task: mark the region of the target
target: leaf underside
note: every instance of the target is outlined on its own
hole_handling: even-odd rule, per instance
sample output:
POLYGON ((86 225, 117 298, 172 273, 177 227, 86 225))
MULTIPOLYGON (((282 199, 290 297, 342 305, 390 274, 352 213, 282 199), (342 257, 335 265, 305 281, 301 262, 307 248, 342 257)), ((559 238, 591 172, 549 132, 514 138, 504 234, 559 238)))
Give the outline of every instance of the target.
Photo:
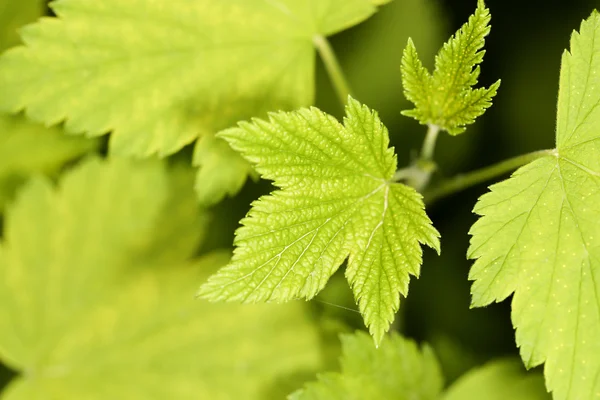
POLYGON ((421 242, 439 251, 439 236, 425 213, 421 195, 405 185, 389 182, 396 169, 396 159, 392 149, 388 147, 388 133, 376 114, 350 97, 343 126, 332 117, 314 108, 288 113, 271 114, 269 121, 257 119, 221 133, 233 148, 242 153, 265 179, 272 180, 279 189, 253 203, 251 210, 236 233, 233 261, 212 277, 200 290, 200 295, 211 300, 266 301, 287 301, 301 297, 309 299, 316 295, 344 260, 348 258, 346 274, 366 324, 378 343, 388 328, 399 306, 399 294, 407 295, 409 275, 418 275, 422 259, 421 242))
POLYGON ((472 237, 468 257, 476 260, 470 273, 473 306, 483 306, 495 301, 500 301, 514 293, 512 304, 512 317, 522 358, 528 368, 545 362, 546 385, 554 394, 555 399, 590 399, 600 396, 600 256, 600 93, 600 14, 593 12, 590 18, 584 21, 579 32, 574 32, 571 39, 571 51, 563 53, 560 80, 555 154, 537 160, 521 168, 510 179, 490 187, 491 191, 480 198, 474 210, 481 217, 470 230, 472 237))
POLYGON ((415 105, 415 109, 403 111, 402 114, 418 120, 421 124, 438 126, 452 135, 456 135, 465 131, 467 125, 471 124, 491 106, 491 101, 496 93, 501 81, 496 82, 488 88, 471 89, 477 83, 480 71, 479 64, 483 61, 485 37, 489 34, 490 14, 483 1, 479 0, 476 11, 454 36, 442 47, 435 59, 435 70, 431 75, 419 59, 415 46, 410 38, 403 54, 401 68, 405 96, 415 105))

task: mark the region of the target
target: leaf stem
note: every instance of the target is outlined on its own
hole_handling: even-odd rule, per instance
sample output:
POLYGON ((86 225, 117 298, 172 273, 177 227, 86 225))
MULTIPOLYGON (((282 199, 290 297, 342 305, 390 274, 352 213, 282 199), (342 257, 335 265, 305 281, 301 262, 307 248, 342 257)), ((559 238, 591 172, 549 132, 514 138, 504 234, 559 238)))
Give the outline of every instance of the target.
POLYGON ((517 156, 483 168, 467 173, 458 175, 443 182, 436 187, 424 192, 425 202, 429 204, 441 198, 455 193, 505 174, 541 157, 552 155, 556 155, 556 150, 552 149, 550 150, 542 150, 517 156))
POLYGON ((322 59, 328 74, 333 84, 336 93, 342 105, 345 106, 348 98, 351 93, 347 80, 342 70, 338 60, 328 40, 323 35, 314 35, 313 42, 322 59))
POLYGON ((422 146, 421 153, 418 159, 408 167, 397 170, 391 181, 405 181, 406 184, 421 192, 425 189, 429 182, 432 174, 437 168, 433 158, 434 151, 440 128, 440 127, 434 124, 428 124, 428 129, 422 146))
POLYGON ((428 130, 425 137, 422 148, 421 155, 421 161, 432 161, 436 142, 440 129, 440 127, 434 124, 428 124, 428 130))

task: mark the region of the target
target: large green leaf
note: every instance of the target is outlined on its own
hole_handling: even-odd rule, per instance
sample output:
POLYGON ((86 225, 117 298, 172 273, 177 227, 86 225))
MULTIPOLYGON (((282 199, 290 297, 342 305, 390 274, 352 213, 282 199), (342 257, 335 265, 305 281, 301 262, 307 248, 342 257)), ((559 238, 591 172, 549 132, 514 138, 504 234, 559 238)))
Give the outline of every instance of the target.
POLYGON ((476 259, 471 271, 473 306, 481 306, 504 299, 513 293, 512 317, 522 358, 528 368, 546 362, 544 370, 548 389, 554 392, 555 399, 592 399, 600 394, 600 239, 600 64, 600 13, 595 12, 582 23, 580 33, 574 32, 571 39, 571 51, 562 54, 556 139, 556 151, 523 167, 509 179, 491 187, 491 191, 480 198, 474 211, 482 216, 471 228, 472 237, 468 257, 476 259))
MULTIPOLYGON (((28 116, 49 125, 64 121, 69 132, 102 135, 112 130, 111 149, 114 153, 141 156, 173 153, 203 134, 213 133, 240 120, 263 114, 270 110, 293 109, 311 104, 313 100, 314 62, 313 38, 317 35, 330 35, 360 22, 377 10, 370 0, 231 0, 226 2, 207 0, 107 0, 103 1, 59 0, 50 4, 58 17, 45 19, 25 29, 22 34, 25 44, 6 53, 0 60, 0 84, 5 94, 0 99, 0 109, 13 112, 25 109, 28 116)), ((213 200, 239 187, 239 178, 226 181, 216 189, 213 200)), ((237 169, 238 173, 244 178, 244 170, 237 169)), ((197 165, 207 165, 199 158, 197 165)), ((226 156, 221 165, 229 162, 226 156)), ((208 161, 208 168, 216 163, 208 161)))
POLYGON ((200 290, 201 295, 211 300, 272 301, 286 301, 300 297, 311 299, 321 290, 343 261, 348 258, 346 275, 366 323, 378 344, 388 329, 400 302, 400 294, 407 295, 410 274, 418 276, 422 259, 422 243, 439 251, 439 236, 425 212, 421 197, 413 188, 391 181, 396 169, 396 159, 392 149, 388 147, 388 133, 375 112, 349 97, 344 125, 328 115, 314 108, 287 113, 272 114, 269 121, 256 120, 222 132, 221 136, 255 165, 258 172, 281 189, 256 201, 236 234, 236 247, 232 262, 209 280, 200 290))
POLYGON ((136 163, 115 159, 109 162, 91 159, 64 176, 56 190, 46 179, 34 179, 21 191, 17 201, 7 212, 4 241, 0 249, 0 358, 21 374, 5 391, 2 398, 7 400, 118 399, 255 399, 273 391, 277 381, 316 369, 319 364, 319 335, 299 302, 286 306, 258 306, 212 305, 193 300, 196 283, 230 256, 215 254, 196 262, 185 261, 195 252, 203 226, 190 182, 193 177, 183 169, 166 170, 157 162, 136 163))

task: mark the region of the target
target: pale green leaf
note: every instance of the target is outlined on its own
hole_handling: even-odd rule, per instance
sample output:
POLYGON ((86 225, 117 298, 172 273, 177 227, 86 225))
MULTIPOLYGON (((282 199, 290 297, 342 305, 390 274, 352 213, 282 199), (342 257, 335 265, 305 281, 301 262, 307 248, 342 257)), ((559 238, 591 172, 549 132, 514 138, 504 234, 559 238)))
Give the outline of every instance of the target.
MULTIPOLYGON (((10 199, 29 174, 38 173, 52 173, 57 171, 63 164, 96 147, 97 142, 81 138, 67 137, 58 129, 47 129, 40 125, 29 122, 22 117, 15 117, 0 113, 0 211, 10 199)), ((45 2, 40 0, 23 0, 19 1, 0 1, 0 51, 18 43, 17 29, 26 24, 32 22, 43 14, 45 2)))
POLYGON ((401 68, 405 96, 416 105, 415 109, 403 111, 403 115, 412 117, 426 125, 436 125, 453 135, 464 133, 466 125, 472 124, 478 116, 482 115, 489 106, 501 82, 499 80, 488 88, 471 89, 476 85, 480 71, 479 64, 483 61, 485 37, 490 33, 490 14, 483 1, 479 0, 476 11, 454 36, 444 44, 435 59, 435 69, 432 75, 422 65, 413 42, 409 39, 403 55, 401 68))
POLYGON ((45 6, 45 0, 3 0, 0 4, 0 52, 18 43, 19 39, 17 30, 26 24, 32 22, 43 14, 45 6))
MULTIPOLYGON (((313 36, 330 35, 361 22, 375 12, 375 5, 369 0, 235 0, 224 2, 209 0, 108 0, 102 1, 58 0, 50 4, 58 18, 47 18, 23 30, 24 46, 10 50, 0 60, 0 86, 4 89, 0 101, 0 109, 12 112, 24 110, 30 118, 49 125, 65 121, 67 131, 95 136, 112 132, 110 146, 112 153, 142 156, 174 153, 203 134, 211 134, 250 117, 263 115, 270 110, 294 109, 311 104, 314 96, 314 61, 313 36)), ((202 202, 213 203, 226 194, 236 193, 248 172, 228 151, 218 151, 204 161, 206 146, 197 146, 196 164, 204 166, 196 180, 202 202), (224 181, 216 182, 212 171, 233 161, 221 175, 224 181)))
POLYGON ((226 196, 232 196, 238 193, 246 181, 247 176, 253 171, 250 164, 238 153, 233 150, 223 139, 217 138, 212 134, 206 134, 197 140, 194 152, 194 165, 200 166, 196 179, 195 187, 200 204, 211 205, 219 202, 226 196))
POLYGON ((427 345, 420 348, 417 344, 394 333, 384 340, 378 349, 374 348, 368 335, 362 332, 357 332, 353 335, 347 334, 341 336, 342 343, 341 372, 320 374, 317 381, 309 383, 302 389, 289 396, 289 400, 320 400, 409 399, 434 400, 438 398, 443 386, 443 379, 436 357, 427 345))
POLYGON ((410 274, 418 276, 422 259, 421 242, 439 251, 439 236, 425 213, 421 196, 410 187, 390 181, 396 169, 396 159, 392 149, 388 147, 388 133, 376 113, 349 97, 344 124, 314 108, 288 113, 271 114, 269 121, 255 120, 220 134, 254 165, 263 178, 271 180, 281 189, 256 201, 236 233, 234 258, 231 263, 211 278, 199 291, 202 296, 211 300, 272 301, 285 301, 301 297, 309 299, 317 294, 344 260, 348 258, 346 274, 366 324, 378 343, 388 329, 399 306, 400 294, 407 295, 410 274))
POLYGON ((594 11, 590 18, 582 23, 580 33, 574 32, 571 39, 571 51, 563 54, 561 69, 556 139, 557 149, 552 153, 521 168, 509 179, 491 187, 491 191, 480 198, 474 211, 482 217, 471 228, 472 238, 468 256, 476 260, 471 270, 473 306, 482 306, 505 299, 513 293, 512 314, 513 324, 516 328, 516 339, 526 366, 532 367, 545 362, 546 387, 553 392, 555 399, 590 399, 600 396, 600 227, 600 57, 600 14, 594 11))
MULTIPOLYGON (((64 121, 67 131, 95 136, 112 132, 110 146, 112 153, 140 156, 173 154, 203 134, 210 134, 230 126, 240 120, 263 115, 270 110, 293 109, 311 104, 314 96, 314 63, 313 36, 332 34, 356 24, 369 17, 376 9, 370 0, 238 0, 223 2, 208 0, 107 0, 103 1, 59 0, 50 4, 58 17, 45 19, 23 30, 25 45, 7 52, 0 60, 0 85, 3 89, 0 108, 10 112, 25 110, 29 117, 49 125, 64 121)), ((226 194, 236 193, 247 173, 237 160, 218 184, 209 172, 232 161, 231 152, 217 152, 206 162, 202 158, 204 146, 199 146, 195 164, 208 168, 200 172, 197 181, 203 203, 213 203, 226 194)))
POLYGON ((97 147, 97 141, 83 138, 66 136, 62 131, 56 128, 49 129, 35 123, 30 122, 19 116, 11 116, 0 113, 0 210, 11 197, 14 192, 29 175, 36 173, 42 173, 51 174, 57 172, 62 165, 97 147))
POLYGON ((527 400, 548 400, 552 397, 545 391, 543 375, 536 373, 527 373, 518 359, 504 359, 491 362, 479 368, 474 369, 463 376, 447 390, 442 398, 444 400, 527 400))
POLYGON ((259 305, 253 307, 197 302, 193 297, 195 283, 230 258, 228 254, 215 254, 196 262, 183 261, 193 253, 190 244, 171 252, 154 248, 158 239, 167 233, 182 232, 178 237, 187 242, 197 239, 202 228, 191 187, 189 171, 166 170, 157 162, 136 163, 115 159, 109 162, 91 159, 65 175, 56 189, 45 179, 34 179, 21 191, 17 201, 8 211, 3 242, 0 249, 0 358, 21 374, 4 391, 2 398, 7 400, 120 399, 134 400, 191 399, 258 399, 273 391, 276 381, 319 368, 319 336, 299 302, 284 306, 259 305), (175 195, 182 203, 177 206, 171 198, 175 195), (196 221, 193 233, 188 219, 196 221))

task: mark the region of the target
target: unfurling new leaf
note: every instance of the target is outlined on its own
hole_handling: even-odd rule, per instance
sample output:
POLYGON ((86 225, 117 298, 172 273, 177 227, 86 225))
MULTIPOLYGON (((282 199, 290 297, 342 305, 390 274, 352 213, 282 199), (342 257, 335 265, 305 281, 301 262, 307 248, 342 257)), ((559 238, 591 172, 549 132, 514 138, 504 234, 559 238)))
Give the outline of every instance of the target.
POLYGON ((388 133, 376 114, 350 97, 343 126, 332 117, 314 108, 287 113, 271 114, 269 121, 256 119, 220 133, 235 150, 242 153, 265 179, 272 180, 279 189, 255 202, 236 234, 236 247, 232 262, 216 274, 200 290, 200 295, 211 300, 266 301, 285 301, 301 297, 310 299, 318 293, 341 264, 348 258, 346 274, 366 324, 377 344, 388 329, 399 306, 400 294, 407 295, 409 275, 418 275, 422 259, 421 242, 439 251, 439 235, 425 213, 421 196, 412 188, 390 181, 396 169, 396 158, 388 143, 388 133))
POLYGON ((414 118, 424 125, 435 125, 455 136, 465 131, 467 125, 471 124, 491 106, 491 100, 495 95, 500 84, 499 80, 487 88, 472 89, 477 83, 480 71, 479 64, 483 61, 485 37, 489 34, 490 14, 483 1, 479 0, 476 11, 454 36, 442 47, 435 59, 435 70, 431 75, 420 61, 415 46, 410 38, 404 51, 401 68, 404 91, 407 98, 415 104, 416 108, 401 113, 414 118))
POLYGON ((474 210, 481 217, 471 228, 472 237, 468 257, 476 260, 471 270, 473 306, 483 306, 495 301, 501 301, 514 293, 512 304, 512 317, 522 358, 528 368, 545 362, 546 385, 556 400, 597 398, 600 393, 600 245, 600 70, 600 14, 595 12, 581 24, 580 33, 574 32, 571 39, 571 51, 563 53, 557 110, 556 151, 521 168, 510 179, 490 187, 491 191, 480 198, 474 210))

